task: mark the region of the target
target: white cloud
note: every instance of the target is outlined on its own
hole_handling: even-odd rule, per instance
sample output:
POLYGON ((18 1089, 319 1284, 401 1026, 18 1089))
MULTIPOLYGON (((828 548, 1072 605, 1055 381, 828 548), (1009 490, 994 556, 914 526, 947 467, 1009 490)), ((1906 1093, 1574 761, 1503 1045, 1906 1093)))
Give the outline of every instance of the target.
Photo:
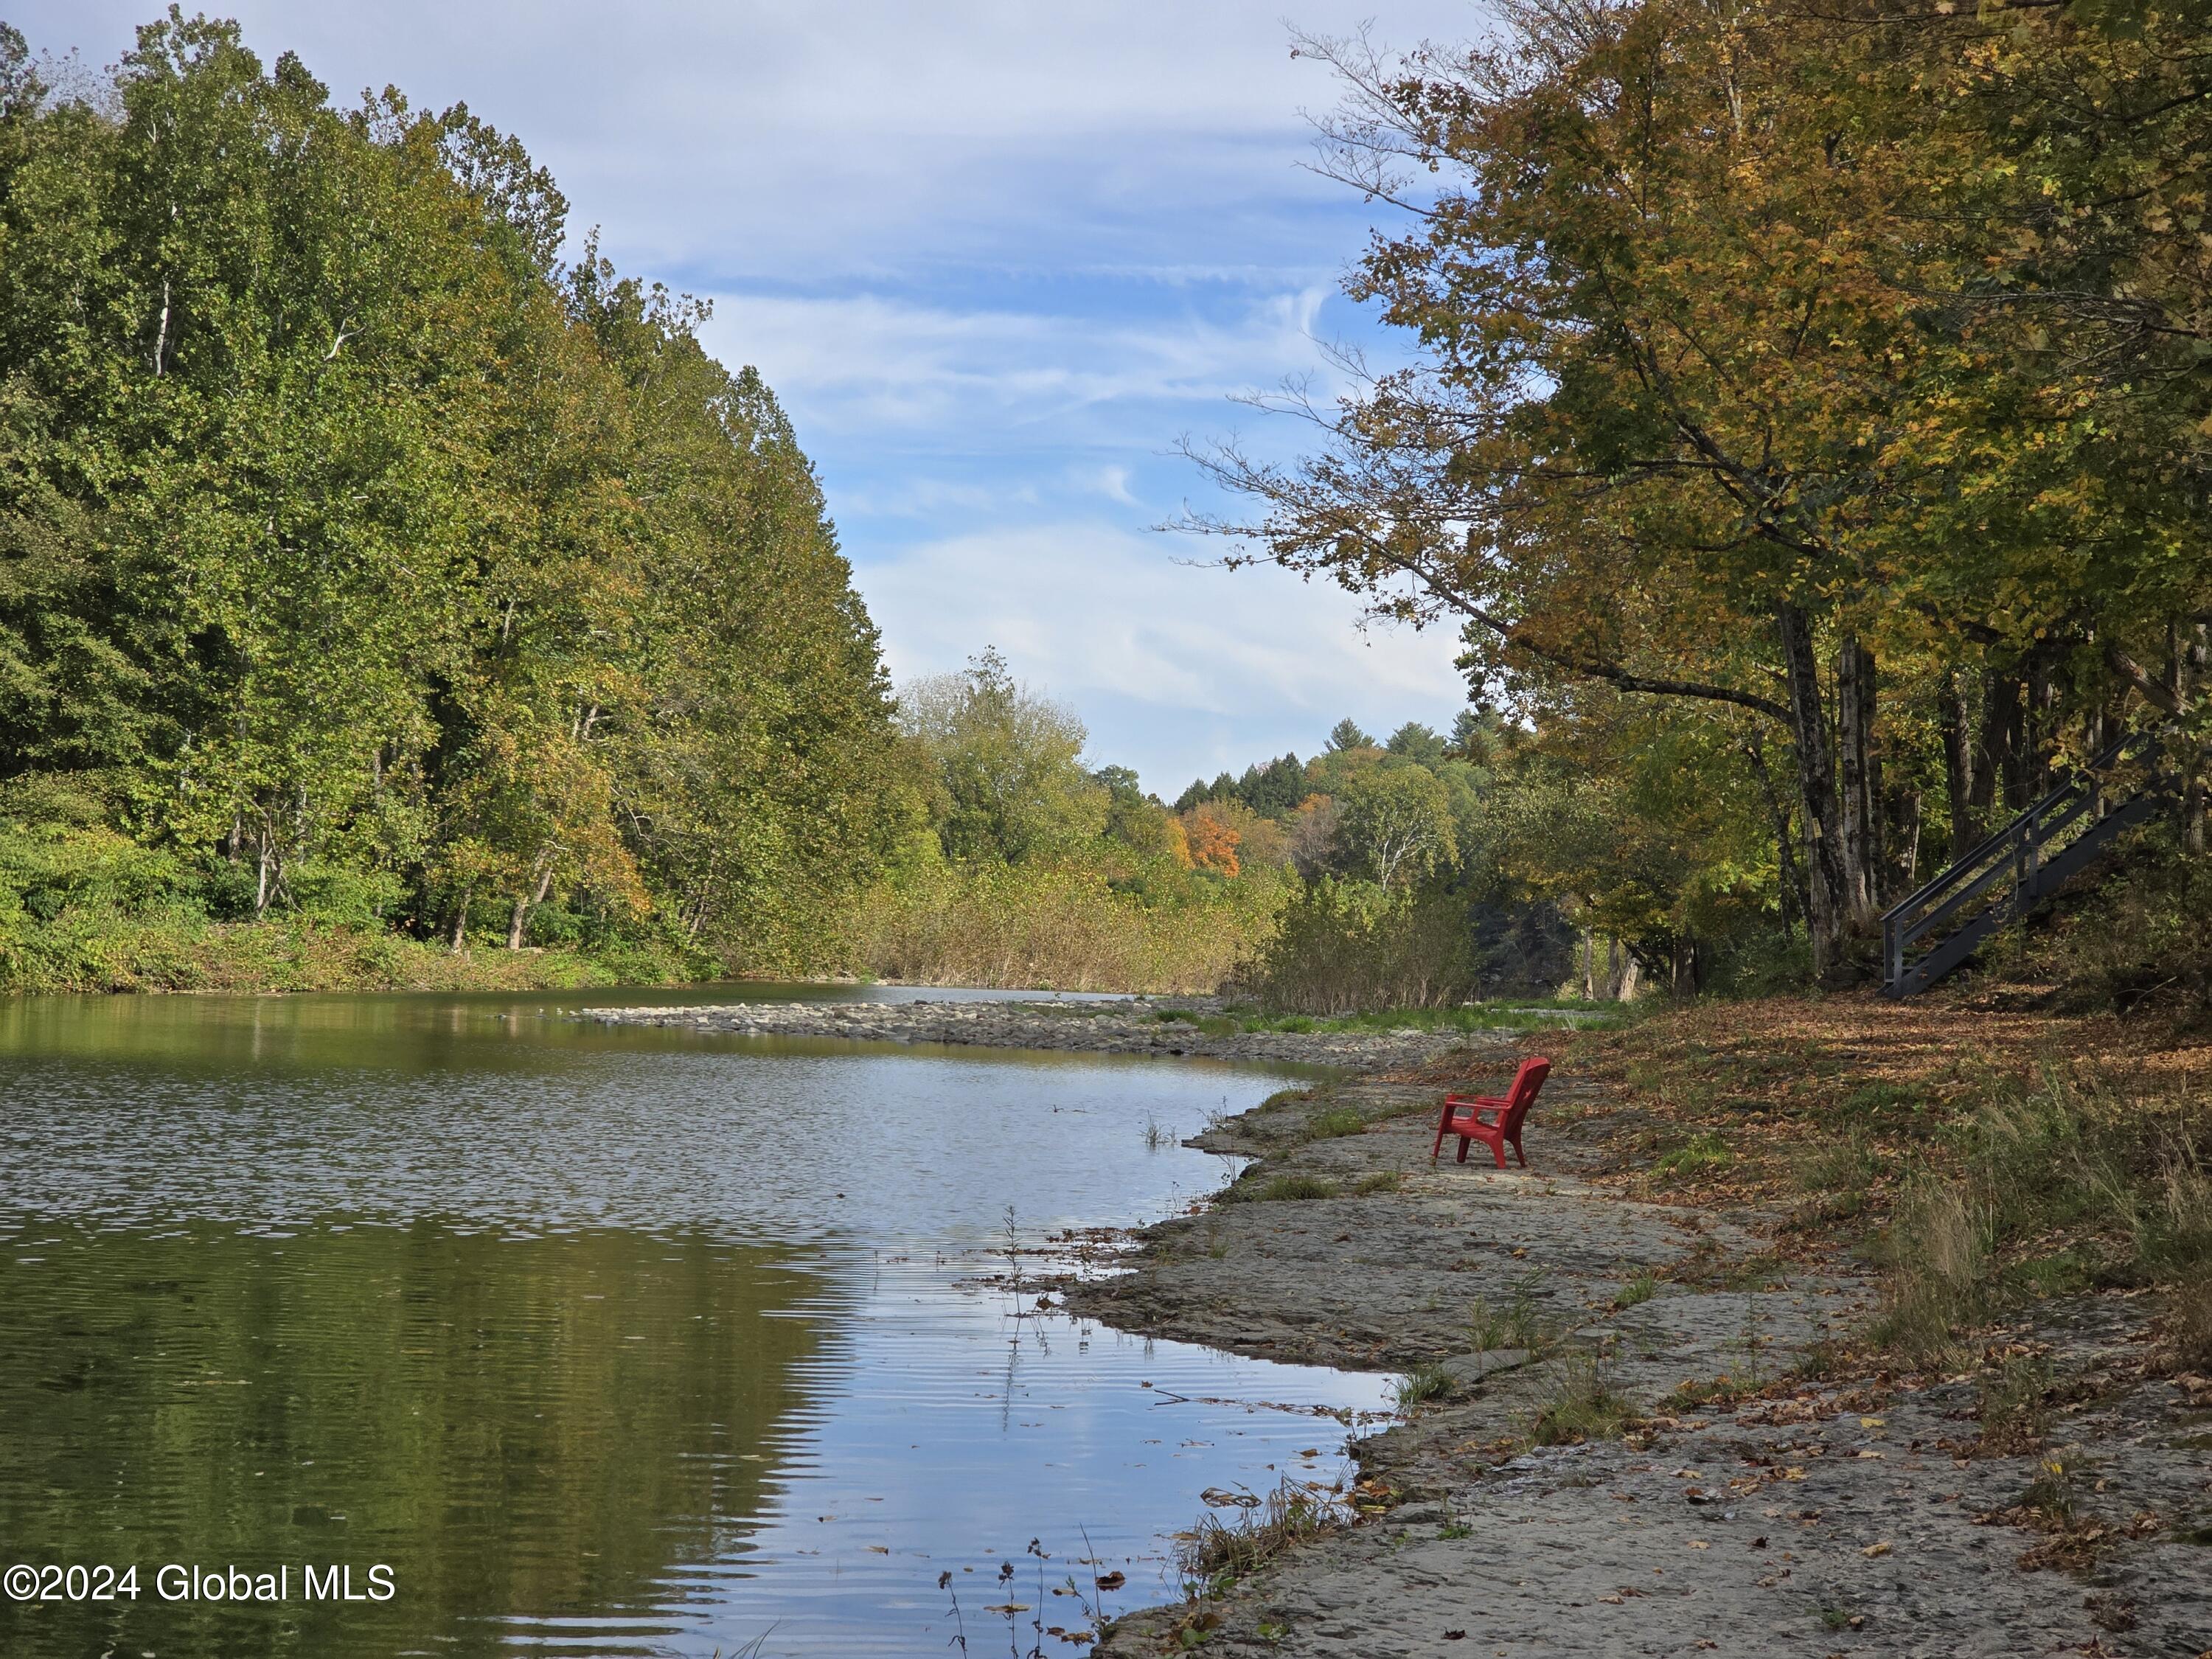
MULTIPOLYGON (((1317 362, 1312 340, 1327 290, 1313 288, 1239 299, 1226 319, 1210 318, 1184 306, 1152 313, 1111 318, 997 308, 964 311, 883 294, 806 298, 744 293, 717 295, 704 338, 726 361, 753 362, 793 410, 804 410, 812 432, 902 429, 974 434, 979 421, 1036 427, 1076 418, 1105 405, 1140 401, 1184 405, 1213 417, 1231 395, 1317 362)), ((1042 441, 1058 445, 1080 434, 1057 425, 1042 441)), ((1146 444, 1156 449, 1174 436, 1174 427, 1152 432, 1146 444)))
POLYGON ((1348 713, 1384 731, 1409 718, 1440 723, 1465 700, 1450 634, 1377 625, 1363 632, 1357 602, 1334 588, 1305 584, 1281 570, 1192 568, 1209 550, 1179 538, 1121 532, 1082 520, 998 529, 928 541, 860 571, 861 590, 886 635, 890 665, 899 679, 955 669, 987 643, 999 647, 1018 675, 1078 708, 1092 723, 1094 757, 1135 765, 1150 787, 1172 794, 1188 776, 1243 765, 1290 747, 1311 753, 1334 720, 1348 713))
MULTIPOLYGON (((340 97, 392 82, 432 108, 462 99, 556 167, 583 224, 603 223, 618 259, 707 280, 898 272, 923 264, 983 260, 1054 270, 1101 262, 1136 265, 1316 263, 1280 211, 1286 204, 1335 201, 1340 192, 1304 173, 1302 106, 1328 106, 1334 94, 1322 71, 1290 58, 1283 16, 1324 31, 1347 31, 1378 8, 1341 1, 1075 0, 1051 6, 1016 0, 914 4, 908 0, 637 0, 617 9, 596 0, 320 5, 294 0, 232 0, 224 8, 265 58, 293 47, 340 97)), ((156 0, 18 0, 9 15, 36 45, 112 62, 156 0)), ((1466 33, 1475 13, 1464 0, 1400 0, 1379 15, 1381 34, 1398 43, 1466 33)))

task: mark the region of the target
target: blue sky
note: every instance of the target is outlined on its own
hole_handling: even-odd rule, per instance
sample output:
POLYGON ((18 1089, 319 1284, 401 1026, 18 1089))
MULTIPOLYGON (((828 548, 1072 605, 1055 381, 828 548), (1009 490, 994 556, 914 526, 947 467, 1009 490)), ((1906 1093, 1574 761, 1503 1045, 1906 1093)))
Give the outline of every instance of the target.
MULTIPOLYGON (((1133 764, 1158 791, 1292 748, 1309 755, 1343 714, 1383 732, 1408 718, 1444 726, 1463 698, 1449 635, 1359 627, 1356 601, 1276 572, 1194 568, 1218 550, 1152 528, 1208 495, 1173 442, 1237 434, 1260 453, 1292 453, 1297 433, 1230 399, 1326 367, 1316 337, 1389 346, 1334 286, 1382 210, 1302 169, 1312 152, 1304 113, 1335 101, 1327 71, 1291 56, 1289 28, 1346 33, 1365 21, 1390 46, 1466 37, 1480 21, 1467 0, 1230 0, 1047 3, 477 3, 386 0, 374 8, 258 3, 225 8, 265 58, 292 48, 339 95, 393 83, 422 106, 463 100, 551 167, 572 203, 572 233, 597 225, 617 266, 714 301, 708 342, 726 362, 757 363, 784 402, 815 461, 896 678, 954 669, 988 643, 1087 720, 1096 761, 1133 764)), ((155 0, 15 0, 7 13, 38 49, 112 64, 155 0)))

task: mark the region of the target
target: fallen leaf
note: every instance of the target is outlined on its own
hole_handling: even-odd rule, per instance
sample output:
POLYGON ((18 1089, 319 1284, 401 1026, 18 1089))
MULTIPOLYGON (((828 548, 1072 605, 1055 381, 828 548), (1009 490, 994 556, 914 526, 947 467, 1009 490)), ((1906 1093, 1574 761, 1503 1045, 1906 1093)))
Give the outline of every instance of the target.
POLYGON ((1860 1551, 1863 1556, 1871 1559, 1887 1555, 1893 1551, 1893 1544, 1887 1540, 1866 1547, 1860 1551))
POLYGON ((1876 1429, 1885 1425, 1885 1419, 1877 1416, 1862 1416, 1859 1419, 1859 1425, 1863 1429, 1876 1429))
POLYGON ((1694 1550, 1708 1550, 1711 1547, 1709 1541, 1703 1540, 1691 1540, 1688 1544, 1688 1547, 1694 1550))

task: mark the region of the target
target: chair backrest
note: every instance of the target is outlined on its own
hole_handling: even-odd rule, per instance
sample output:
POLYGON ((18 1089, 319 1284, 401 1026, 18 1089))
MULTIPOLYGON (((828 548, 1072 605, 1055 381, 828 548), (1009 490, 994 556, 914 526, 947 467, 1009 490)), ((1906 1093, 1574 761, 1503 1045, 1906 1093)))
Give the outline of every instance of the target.
POLYGON ((1501 1121, 1508 1133, 1517 1128, 1535 1098, 1548 1074, 1551 1064, 1547 1057, 1533 1056, 1522 1062, 1508 1096, 1508 1108, 1501 1121))

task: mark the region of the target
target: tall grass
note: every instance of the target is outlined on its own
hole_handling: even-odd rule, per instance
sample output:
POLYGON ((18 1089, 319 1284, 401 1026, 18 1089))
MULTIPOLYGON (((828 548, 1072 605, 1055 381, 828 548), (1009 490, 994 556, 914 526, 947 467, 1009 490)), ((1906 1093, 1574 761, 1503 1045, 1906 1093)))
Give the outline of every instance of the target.
POLYGON ((942 866, 866 894, 851 920, 848 950, 856 968, 880 978, 917 983, 1146 992, 1211 992, 1272 932, 1283 888, 1265 877, 1218 883, 1196 900, 1150 904, 1139 894, 1115 890, 1106 873, 1078 866, 942 866))
POLYGON ((2208 1168, 2202 1103, 2179 1096, 2127 1094, 2106 1081, 2049 1071, 2035 1086, 1991 1092, 1954 1130, 1948 1155, 1911 1176, 1901 1192, 1887 1241, 1890 1267, 1887 1305, 1875 1335, 1916 1362, 1940 1366, 1960 1357, 1960 1333, 2025 1296, 2094 1285, 2197 1286, 2212 1267, 2212 1168, 2208 1168))

